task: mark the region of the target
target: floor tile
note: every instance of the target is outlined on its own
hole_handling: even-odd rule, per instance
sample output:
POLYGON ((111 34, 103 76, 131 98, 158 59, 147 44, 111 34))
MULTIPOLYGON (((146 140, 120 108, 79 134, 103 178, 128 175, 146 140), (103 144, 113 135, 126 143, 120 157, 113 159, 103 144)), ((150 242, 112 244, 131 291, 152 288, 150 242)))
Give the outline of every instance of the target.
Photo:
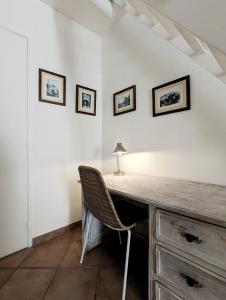
POLYGON ((74 229, 74 233, 73 240, 79 241, 77 240, 82 240, 82 228, 83 227, 79 226, 78 227, 74 229))
POLYGON ((67 251, 61 263, 60 267, 64 267, 71 268, 79 267, 80 265, 80 258, 82 249, 82 245, 80 241, 75 241, 71 243, 71 245, 67 251))
MULTIPOLYGON (((44 296, 48 300, 84 300, 113 300, 121 299, 126 247, 126 236, 123 235, 123 245, 119 244, 117 234, 107 241, 86 254, 82 267, 80 264, 80 258, 82 250, 81 229, 74 230, 56 239, 44 243, 38 246, 17 253, 0 261, 0 300, 30 300, 43 299, 44 296), (55 272, 60 263, 60 268, 55 272)), ((131 243, 127 291, 127 299, 132 300, 144 300, 148 299, 147 295, 148 287, 148 244, 141 241, 133 237, 131 243)))
POLYGON ((0 272, 0 289, 2 286, 13 272, 15 271, 13 270, 5 270, 1 269, 0 272))
POLYGON ((55 274, 55 270, 51 269, 46 270, 44 269, 23 269, 21 270, 17 269, 0 291, 0 300, 41 300, 45 293, 51 280, 55 274))
MULTIPOLYGON (((83 263, 83 267, 91 268, 104 267, 110 267, 114 266, 121 265, 124 259, 125 250, 119 244, 116 248, 111 244, 107 243, 90 251, 85 254, 83 263)), ((63 259, 61 263, 60 267, 67 267, 67 268, 80 266, 80 259, 82 251, 82 241, 74 241, 71 245, 63 259)))
POLYGON ((67 241, 53 240, 52 241, 46 242, 38 246, 34 247, 30 253, 23 262, 20 267, 24 267, 26 268, 30 267, 35 268, 35 267, 44 268, 54 268, 58 266, 70 245, 70 242, 67 241))
POLYGON ((74 230, 72 230, 64 234, 59 236, 60 237, 55 238, 55 240, 62 240, 69 241, 73 241, 74 236, 75 234, 74 230))
MULTIPOLYGON (((123 273, 118 270, 114 268, 109 268, 105 269, 101 269, 99 277, 97 283, 96 296, 95 300, 120 300, 122 295, 123 277, 123 273)), ((143 300, 147 299, 143 294, 143 292, 137 284, 135 280, 131 279, 129 279, 127 283, 126 298, 126 299, 133 300, 143 300)))
MULTIPOLYGON (((125 249, 119 245, 115 246, 111 244, 106 243, 90 251, 85 254, 83 263, 83 267, 91 268, 104 267, 120 266, 124 263, 125 249)), ((74 241, 71 245, 64 257, 61 263, 60 267, 67 267, 67 268, 80 266, 80 259, 82 251, 82 241, 74 241)))
POLYGON ((0 269, 3 268, 15 268, 19 266, 20 264, 26 257, 30 252, 31 250, 32 249, 28 248, 14 254, 0 260, 0 269))
POLYGON ((98 270, 94 269, 90 269, 76 268, 74 269, 59 269, 46 295, 45 300, 94 300, 95 294, 95 290, 98 270))
POLYGON ((82 239, 82 231, 81 226, 79 226, 74 229, 56 238, 56 240, 75 241, 78 241, 82 239))
POLYGON ((107 241, 106 243, 88 252, 87 253, 84 258, 84 263, 82 264, 86 267, 106 267, 121 266, 123 263, 125 255, 125 251, 124 247, 119 245, 118 240, 116 244, 108 243, 107 241))

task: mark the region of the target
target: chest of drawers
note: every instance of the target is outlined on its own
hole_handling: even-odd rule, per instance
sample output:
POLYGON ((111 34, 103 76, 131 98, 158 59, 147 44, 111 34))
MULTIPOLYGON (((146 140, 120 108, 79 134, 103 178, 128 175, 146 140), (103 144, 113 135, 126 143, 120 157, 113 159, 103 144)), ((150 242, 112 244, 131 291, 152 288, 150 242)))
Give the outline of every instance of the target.
POLYGON ((171 291, 167 289, 162 285, 157 282, 155 284, 156 299, 159 300, 179 300, 182 298, 179 298, 176 294, 171 291))
POLYGON ((153 243, 154 243, 154 264, 155 268, 154 272, 155 290, 153 294, 153 299, 162 300, 180 299, 191 300, 226 300, 226 229, 222 227, 177 214, 158 209, 155 212, 155 221, 153 225, 155 226, 153 243))

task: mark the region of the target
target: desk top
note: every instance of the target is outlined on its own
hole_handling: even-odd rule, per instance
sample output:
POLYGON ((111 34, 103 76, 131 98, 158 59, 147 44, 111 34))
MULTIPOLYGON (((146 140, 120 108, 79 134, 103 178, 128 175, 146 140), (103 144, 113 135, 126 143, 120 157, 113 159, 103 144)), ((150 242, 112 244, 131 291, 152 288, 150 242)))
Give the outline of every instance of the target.
POLYGON ((219 225, 226 226, 226 186, 222 186, 218 185, 188 181, 167 178, 141 175, 131 175, 122 176, 106 175, 103 177, 109 190, 117 194, 128 197, 135 200, 149 205, 153 205, 160 208, 185 214, 192 217, 196 217, 219 225))

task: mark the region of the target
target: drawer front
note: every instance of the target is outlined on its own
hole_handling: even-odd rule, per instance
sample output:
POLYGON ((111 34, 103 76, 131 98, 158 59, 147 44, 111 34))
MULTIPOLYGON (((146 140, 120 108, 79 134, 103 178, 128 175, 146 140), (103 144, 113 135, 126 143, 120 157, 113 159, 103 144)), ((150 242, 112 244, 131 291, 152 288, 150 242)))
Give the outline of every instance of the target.
POLYGON ((158 210, 157 213, 156 232, 156 236, 157 240, 165 242, 168 244, 178 248, 203 260, 226 271, 226 228, 221 227, 209 224, 204 222, 198 221, 185 217, 176 214, 170 213, 160 210, 158 210))
POLYGON ((173 288, 179 290, 182 294, 186 295, 190 295, 192 299, 197 300, 226 300, 226 282, 218 279, 193 265, 188 261, 177 255, 161 247, 157 247, 156 254, 157 266, 156 274, 159 281, 163 280, 173 288))
POLYGON ((160 284, 156 282, 156 300, 182 300, 184 299, 180 298, 173 293, 169 290, 164 287, 160 284))

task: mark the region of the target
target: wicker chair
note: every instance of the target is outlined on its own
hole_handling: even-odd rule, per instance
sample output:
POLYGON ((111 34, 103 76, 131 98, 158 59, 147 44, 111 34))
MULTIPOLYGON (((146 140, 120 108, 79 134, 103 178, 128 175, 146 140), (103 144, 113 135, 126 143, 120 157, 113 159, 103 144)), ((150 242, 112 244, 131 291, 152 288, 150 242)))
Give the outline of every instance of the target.
POLYGON ((120 231, 127 231, 127 243, 125 264, 123 285, 122 296, 122 300, 125 300, 127 280, 128 266, 130 249, 131 233, 131 229, 136 226, 135 220, 129 216, 129 220, 126 220, 126 215, 124 214, 124 220, 120 219, 115 206, 101 174, 98 170, 91 167, 83 166, 79 166, 79 172, 81 181, 85 204, 88 210, 87 228, 80 262, 82 264, 86 248, 90 226, 91 225, 92 215, 102 222, 105 225, 110 228, 119 232, 119 238, 120 236, 120 231))

